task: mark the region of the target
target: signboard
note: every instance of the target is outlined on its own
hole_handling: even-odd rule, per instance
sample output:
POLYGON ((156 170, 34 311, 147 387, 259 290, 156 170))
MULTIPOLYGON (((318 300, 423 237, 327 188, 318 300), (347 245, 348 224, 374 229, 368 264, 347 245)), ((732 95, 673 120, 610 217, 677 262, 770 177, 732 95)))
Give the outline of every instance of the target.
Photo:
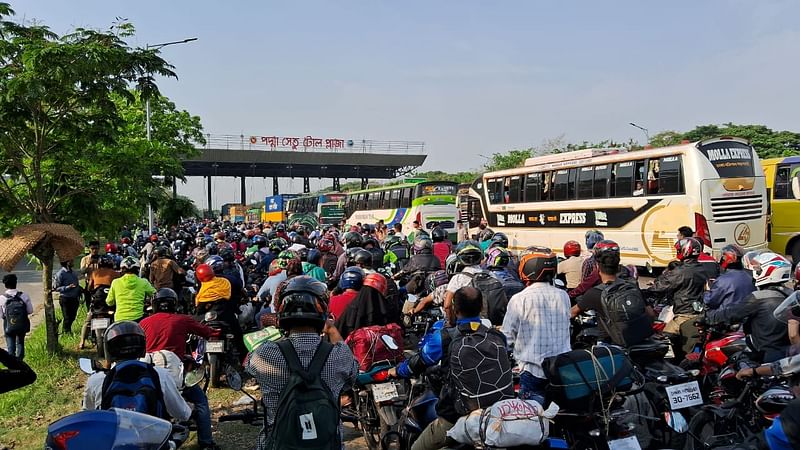
POLYGON ((278 212, 283 211, 284 206, 283 203, 283 196, 279 195, 275 196, 266 197, 265 202, 265 212, 278 212))
POLYGON ((736 141, 723 140, 698 146, 699 150, 706 157, 716 170, 720 178, 743 177, 750 177, 754 176, 753 156, 754 151, 752 147, 746 144, 736 141))
POLYGON ((309 135, 303 138, 297 137, 263 136, 250 136, 250 145, 263 145, 271 149, 282 148, 297 150, 300 146, 304 149, 313 149, 317 148, 332 149, 340 149, 353 147, 353 140, 347 140, 336 138, 318 138, 309 135))

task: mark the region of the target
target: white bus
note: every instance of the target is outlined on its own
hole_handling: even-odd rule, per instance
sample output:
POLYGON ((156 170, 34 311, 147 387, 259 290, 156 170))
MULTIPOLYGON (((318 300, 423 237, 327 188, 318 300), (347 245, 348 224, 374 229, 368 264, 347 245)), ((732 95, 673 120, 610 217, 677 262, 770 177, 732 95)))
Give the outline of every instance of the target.
POLYGON ((545 245, 560 253, 566 240, 576 240, 583 245, 585 231, 596 228, 620 244, 624 262, 647 267, 665 267, 675 256, 674 246, 678 228, 685 225, 692 227, 714 256, 727 244, 736 243, 748 250, 766 247, 768 203, 764 177, 757 154, 748 142, 742 139, 725 137, 667 147, 628 152, 624 149, 591 149, 531 158, 521 168, 485 173, 471 185, 468 199, 461 202, 461 217, 470 228, 470 235, 474 235, 481 220, 485 217, 491 230, 506 232, 513 250, 520 250, 532 245, 545 245))

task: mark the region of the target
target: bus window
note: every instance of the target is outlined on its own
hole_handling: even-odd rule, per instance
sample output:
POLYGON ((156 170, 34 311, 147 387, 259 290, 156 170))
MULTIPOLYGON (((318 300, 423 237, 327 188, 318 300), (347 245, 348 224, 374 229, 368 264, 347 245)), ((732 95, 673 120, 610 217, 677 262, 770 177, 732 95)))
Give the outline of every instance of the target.
POLYGON ((401 203, 400 203, 402 208, 410 208, 412 200, 411 197, 412 192, 412 188, 403 188, 401 194, 401 203))
POLYGON ((487 189, 489 200, 491 204, 497 204, 502 203, 503 199, 503 179, 499 178, 495 179, 491 179, 487 181, 487 189))
POLYGON ((638 196, 644 195, 645 191, 645 183, 646 179, 645 168, 645 161, 635 161, 635 175, 633 195, 638 196))
POLYGON ((525 202, 535 202, 541 199, 540 192, 541 194, 542 174, 540 173, 531 173, 526 176, 525 181, 525 202))
POLYGON ((628 197, 633 195, 632 185, 633 187, 634 163, 630 161, 626 162, 622 162, 615 165, 614 182, 612 189, 612 196, 619 197, 628 197))
POLYGON ((545 201, 546 200, 552 200, 553 196, 553 172, 547 172, 543 174, 543 182, 542 189, 541 200, 545 201))
POLYGON ((608 183, 610 175, 610 164, 595 166, 594 171, 593 194, 593 198, 608 198, 608 183))
POLYGON ((366 193, 361 193, 360 195, 359 193, 358 209, 360 210, 364 210, 368 209, 367 206, 367 200, 368 194, 366 193))
POLYGON ((562 200, 567 200, 568 194, 568 188, 569 170, 560 170, 555 173, 554 179, 553 196, 553 200, 559 201, 562 200))
POLYGON ((568 199, 572 200, 577 198, 577 194, 576 190, 577 186, 578 170, 579 169, 575 168, 573 169, 569 169, 568 194, 568 199))
POLYGON ((660 169, 658 160, 648 160, 647 187, 647 194, 655 194, 659 193, 659 182, 660 169))
POLYGON ((657 167, 658 169, 658 192, 661 194, 679 194, 684 192, 683 181, 681 171, 681 156, 670 156, 661 158, 657 167))
POLYGON ((380 209, 380 199, 381 193, 379 192, 374 192, 369 194, 368 205, 368 209, 372 210, 376 209, 380 209))
POLYGON ((593 167, 581 167, 578 182, 578 199, 591 199, 593 190, 592 188, 593 184, 593 167))
POLYGON ((395 209, 399 207, 400 195, 400 190, 398 189, 393 189, 390 194, 389 208, 391 209, 395 209))
POLYGON ((510 199, 509 200, 510 184, 510 178, 506 176, 503 180, 503 203, 509 203, 510 199))
POLYGON ((508 203, 518 203, 522 202, 522 183, 523 177, 520 175, 510 177, 508 185, 509 187, 506 195, 508 198, 508 203))
POLYGON ((791 178, 790 174, 791 168, 788 166, 779 166, 777 169, 774 184, 774 190, 773 199, 792 199, 793 197, 791 185, 791 178))

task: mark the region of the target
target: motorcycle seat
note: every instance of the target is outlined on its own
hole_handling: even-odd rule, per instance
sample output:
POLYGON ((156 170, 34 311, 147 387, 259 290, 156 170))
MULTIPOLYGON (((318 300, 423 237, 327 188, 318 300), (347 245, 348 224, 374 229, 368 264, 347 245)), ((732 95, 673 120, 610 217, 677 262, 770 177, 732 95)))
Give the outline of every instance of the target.
POLYGON ((628 347, 628 352, 631 358, 635 360, 639 359, 654 358, 663 358, 667 353, 669 349, 669 344, 664 342, 653 340, 646 340, 644 342, 628 347))

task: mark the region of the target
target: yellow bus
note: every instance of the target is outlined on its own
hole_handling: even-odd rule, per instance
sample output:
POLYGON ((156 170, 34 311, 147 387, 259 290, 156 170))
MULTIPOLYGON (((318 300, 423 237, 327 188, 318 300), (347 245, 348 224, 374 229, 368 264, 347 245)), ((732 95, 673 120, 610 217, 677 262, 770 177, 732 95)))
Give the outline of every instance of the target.
POLYGON ((770 221, 768 229, 769 248, 780 254, 791 255, 794 263, 800 261, 800 206, 792 191, 792 180, 800 174, 800 156, 777 158, 762 160, 761 162, 766 179, 766 184, 768 188, 770 205, 770 221))
POLYGON ((765 180, 756 152, 746 140, 725 137, 667 147, 628 152, 624 149, 591 149, 529 158, 523 167, 483 174, 469 189, 470 201, 461 202, 462 220, 470 226, 469 235, 477 233, 476 225, 485 217, 491 230, 507 233, 511 249, 520 250, 532 245, 546 245, 560 252, 566 240, 576 240, 583 243, 586 230, 598 229, 621 245, 623 261, 645 267, 665 267, 675 256, 674 246, 678 228, 685 225, 691 226, 715 257, 726 244, 736 243, 748 250, 765 248, 768 205, 765 180))

